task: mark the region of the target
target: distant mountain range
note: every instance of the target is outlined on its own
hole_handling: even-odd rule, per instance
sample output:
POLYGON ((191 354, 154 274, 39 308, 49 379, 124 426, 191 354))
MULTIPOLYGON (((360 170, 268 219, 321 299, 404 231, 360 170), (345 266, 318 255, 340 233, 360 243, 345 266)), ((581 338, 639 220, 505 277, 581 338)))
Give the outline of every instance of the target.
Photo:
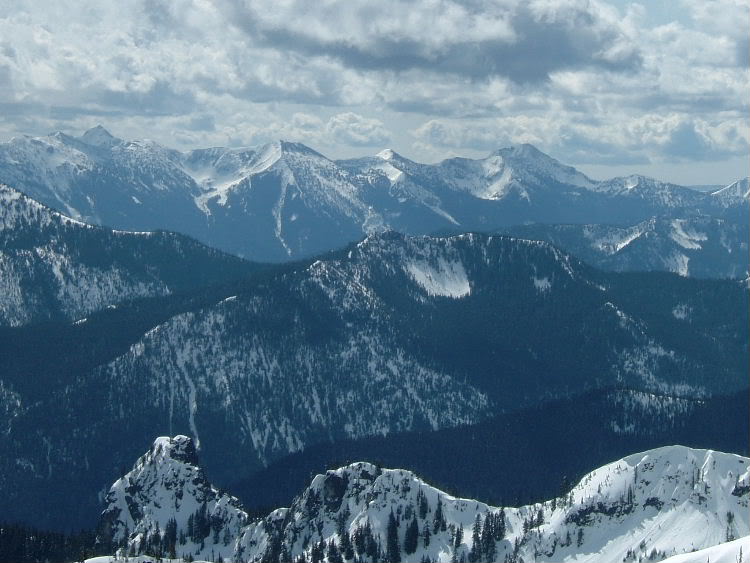
POLYGON ((370 233, 391 229, 415 235, 446 229, 485 231, 528 222, 633 225, 656 216, 681 219, 700 214, 738 221, 747 221, 747 179, 709 194, 637 175, 597 182, 526 144, 498 150, 483 160, 455 158, 431 165, 413 162, 388 149, 373 157, 334 161, 301 144, 281 141, 249 149, 210 148, 178 153, 151 141, 124 141, 97 127, 76 138, 59 132, 45 137, 19 137, 0 145, 0 181, 75 219, 127 230, 169 230, 184 233, 217 248, 255 261, 286 261, 339 248, 370 233))
POLYGON ((160 437, 134 467, 109 489, 100 526, 100 540, 114 551, 119 548, 123 554, 151 553, 213 560, 217 557, 253 562, 334 561, 470 561, 475 562, 566 561, 587 562, 660 560, 736 539, 750 532, 747 511, 750 488, 749 458, 713 451, 671 446, 634 454, 596 469, 546 502, 512 508, 490 506, 474 500, 456 498, 426 483, 412 472, 359 462, 317 475, 288 508, 279 508, 260 520, 251 520, 238 500, 210 485, 199 465, 194 444, 187 436, 160 437))

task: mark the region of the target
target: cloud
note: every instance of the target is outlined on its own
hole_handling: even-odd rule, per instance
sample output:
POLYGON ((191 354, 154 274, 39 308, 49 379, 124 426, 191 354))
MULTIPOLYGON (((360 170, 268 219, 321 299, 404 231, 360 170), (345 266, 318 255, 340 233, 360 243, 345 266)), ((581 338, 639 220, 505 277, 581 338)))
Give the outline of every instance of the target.
POLYGON ((628 164, 670 162, 695 162, 724 159, 747 154, 750 147, 750 135, 742 119, 711 122, 696 119, 684 114, 649 114, 622 125, 622 118, 616 118, 607 123, 592 122, 586 120, 568 121, 520 116, 487 120, 455 120, 431 119, 411 131, 416 147, 431 155, 452 154, 467 148, 484 154, 510 144, 531 143, 569 162, 591 164, 628 164))
POLYGON ((426 122, 411 133, 420 142, 422 147, 428 146, 445 148, 458 149, 464 147, 482 151, 490 151, 515 142, 506 132, 502 130, 502 125, 496 121, 492 124, 482 123, 473 123, 469 124, 458 122, 433 119, 426 122))
POLYGON ((605 0, 360 0, 281 0, 271 3, 254 0, 135 0, 126 3, 109 0, 85 4, 71 0, 44 4, 5 0, 0 7, 0 136, 46 133, 58 129, 76 133, 100 122, 123 137, 148 137, 183 148, 211 145, 248 145, 280 138, 303 142, 335 157, 386 144, 413 148, 412 158, 435 159, 454 154, 478 155, 510 143, 531 142, 570 162, 699 162, 747 151, 748 35, 738 21, 746 21, 750 7, 745 0, 680 0, 673 9, 682 11, 678 22, 649 26, 649 3, 633 4, 621 12, 605 0))
POLYGON ((505 0, 459 2, 455 0, 427 0, 419 2, 384 0, 375 4, 367 0, 314 3, 298 0, 269 4, 256 0, 227 0, 222 4, 229 15, 228 20, 244 30, 253 42, 285 49, 310 57, 331 57, 347 67, 363 71, 389 71, 400 72, 417 69, 482 79, 503 75, 519 83, 532 83, 546 80, 551 72, 562 69, 591 67, 612 71, 628 71, 637 69, 642 61, 637 46, 622 29, 612 11, 601 8, 598 3, 577 0, 513 2, 505 0))
POLYGON ((367 118, 352 112, 347 112, 333 116, 326 125, 326 132, 331 135, 333 141, 340 143, 357 146, 378 146, 388 142, 391 136, 384 126, 382 122, 376 119, 367 118))
POLYGON ((744 125, 726 122, 718 124, 711 124, 698 120, 682 119, 670 128, 663 139, 657 145, 660 156, 666 160, 675 161, 704 161, 724 159, 733 156, 746 155, 750 147, 744 125))

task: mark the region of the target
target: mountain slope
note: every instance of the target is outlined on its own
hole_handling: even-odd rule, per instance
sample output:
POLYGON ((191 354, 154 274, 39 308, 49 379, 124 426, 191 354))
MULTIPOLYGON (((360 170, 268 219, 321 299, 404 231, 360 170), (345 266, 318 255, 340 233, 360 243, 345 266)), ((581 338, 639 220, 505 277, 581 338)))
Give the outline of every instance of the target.
POLYGON ((256 522, 249 523, 236 535, 237 526, 245 515, 230 496, 219 497, 227 509, 218 515, 210 500, 204 504, 202 478, 189 481, 186 476, 201 470, 170 452, 170 443, 189 443, 185 436, 159 439, 133 470, 115 484, 108 495, 108 505, 103 514, 102 540, 135 551, 143 550, 142 537, 157 538, 151 542, 157 550, 185 555, 205 556, 210 548, 214 554, 248 561, 288 561, 303 556, 308 560, 329 561, 352 560, 356 555, 365 561, 446 561, 466 559, 473 561, 550 561, 655 560, 724 542, 748 534, 749 458, 719 452, 671 446, 631 455, 590 472, 572 490, 544 503, 514 508, 495 508, 476 501, 455 498, 423 482, 408 470, 386 469, 361 461, 317 476, 288 509, 278 509, 256 522), (201 509, 212 525, 187 534, 184 516, 189 510, 154 509, 165 498, 179 498, 183 506, 197 507, 193 521, 200 520, 201 509), (169 475, 167 483, 149 478, 150 490, 137 485, 144 473, 169 475), (123 502, 123 483, 129 483, 139 495, 123 502), (171 535, 160 533, 171 526, 171 535))
POLYGON ((672 556, 664 561, 668 563, 707 563, 714 562, 743 563, 747 561, 748 553, 750 553, 750 535, 745 537, 693 552, 689 553, 672 556))
POLYGON ((74 218, 127 230, 167 230, 183 232, 211 246, 255 260, 281 262, 309 256, 343 246, 367 234, 391 228, 409 234, 425 234, 442 229, 489 230, 508 225, 531 222, 635 224, 656 215, 679 219, 701 214, 742 218, 748 198, 729 196, 731 190, 709 194, 639 176, 596 182, 527 144, 501 149, 481 160, 454 158, 435 164, 419 164, 388 150, 371 157, 336 162, 301 144, 279 141, 258 147, 237 149, 215 148, 178 152, 149 141, 121 141, 99 127, 76 138, 59 132, 45 137, 19 137, 0 145, 0 181, 74 218))
POLYGON ((503 228, 500 232, 520 237, 547 241, 599 268, 615 271, 669 271, 685 276, 708 278, 746 278, 750 264, 748 260, 748 224, 703 216, 681 219, 654 218, 630 227, 621 227, 610 225, 555 225, 537 224, 503 228))
POLYGON ((320 253, 361 237, 364 232, 378 228, 381 219, 362 201, 362 186, 357 180, 322 155, 300 144, 280 141, 254 149, 193 151, 185 156, 185 168, 200 184, 203 192, 197 200, 199 206, 208 216, 210 230, 206 237, 212 244, 238 254, 274 260, 283 260, 320 253), (249 248, 248 241, 257 242, 256 246, 249 248))
POLYGON ((73 320, 83 317, 94 311, 129 300, 191 290, 201 286, 240 278, 255 270, 257 266, 206 247, 184 236, 161 232, 132 233, 91 226, 57 213, 9 187, 0 185, 0 309, 0 325, 13 326, 58 319, 73 320))
POLYGON ((317 443, 407 431, 424 431, 477 422, 495 413, 614 385, 690 399, 746 389, 747 333, 747 291, 735 282, 686 279, 667 274, 617 274, 598 272, 547 244, 496 236, 409 237, 388 232, 313 261, 277 267, 196 299, 157 298, 141 309, 124 308, 93 317, 82 326, 49 327, 45 342, 90 341, 92 350, 61 345, 46 365, 37 356, 38 340, 23 330, 6 330, 0 349, 9 368, 3 375, 5 387, 20 396, 21 406, 1 440, 8 454, 0 478, 8 512, 35 510, 38 518, 70 510, 64 498, 49 500, 45 492, 55 490, 57 471, 81 491, 80 508, 95 500, 85 495, 84 473, 103 486, 146 436, 179 432, 192 436, 201 447, 208 469, 220 485, 228 484, 281 457, 317 443), (35 487, 21 490, 13 484, 27 478, 35 487), (37 376, 31 381, 25 376, 31 368, 37 376))
POLYGON ((277 506, 287 506, 307 483, 310 475, 357 461, 368 461, 382 466, 409 469, 445 491, 492 504, 531 504, 559 494, 562 487, 583 477, 588 470, 639 449, 677 443, 696 448, 713 448, 748 455, 748 418, 747 389, 732 395, 702 400, 692 400, 620 389, 593 391, 535 406, 494 415, 476 424, 425 432, 412 432, 319 444, 280 459, 247 478, 230 484, 229 488, 252 510, 277 506), (722 419, 725 412, 732 412, 732 424, 722 419))

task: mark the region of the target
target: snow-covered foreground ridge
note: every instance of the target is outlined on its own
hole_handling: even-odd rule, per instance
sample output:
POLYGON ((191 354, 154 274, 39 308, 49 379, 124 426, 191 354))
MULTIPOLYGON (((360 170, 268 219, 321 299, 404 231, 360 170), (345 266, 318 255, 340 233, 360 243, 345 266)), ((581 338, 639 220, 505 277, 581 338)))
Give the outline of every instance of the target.
POLYGON ((736 540, 724 543, 694 552, 673 556, 664 561, 670 563, 747 563, 750 559, 750 535, 736 540))
POLYGON ((262 519, 251 520, 237 499, 210 486, 198 464, 196 453, 190 437, 158 438, 149 451, 109 490, 99 536, 122 554, 150 553, 210 560, 220 557, 234 561, 535 561, 572 561, 583 562, 661 560, 728 542, 749 534, 750 459, 732 454, 673 445, 634 454, 592 471, 562 496, 542 503, 514 508, 489 506, 474 500, 455 498, 426 483, 408 470, 382 468, 362 461, 316 476, 289 508, 279 508, 262 519))

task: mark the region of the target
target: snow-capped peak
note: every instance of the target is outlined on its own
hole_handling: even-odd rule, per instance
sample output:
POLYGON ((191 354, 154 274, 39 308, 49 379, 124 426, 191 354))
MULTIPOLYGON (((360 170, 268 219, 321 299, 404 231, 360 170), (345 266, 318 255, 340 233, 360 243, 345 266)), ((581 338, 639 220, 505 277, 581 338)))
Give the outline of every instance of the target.
POLYGON ((280 140, 275 142, 283 153, 291 153, 304 154, 328 160, 325 156, 305 144, 291 141, 280 140))
POLYGON ((106 508, 102 514, 100 524, 100 537, 114 548, 132 546, 136 551, 161 550, 166 554, 191 554, 205 557, 213 551, 224 556, 232 553, 234 540, 247 520, 247 514, 237 499, 214 488, 207 480, 199 465, 195 446, 188 436, 179 435, 174 437, 160 437, 155 440, 150 450, 138 459, 132 470, 113 484, 106 497, 106 508), (223 533, 219 537, 219 528, 223 533))
POLYGON ((500 149, 490 156, 501 156, 516 172, 516 176, 523 178, 524 169, 534 173, 534 175, 548 178, 564 184, 587 188, 592 188, 595 182, 573 167, 565 165, 543 152, 533 145, 526 143, 500 149))
POLYGON ((447 159, 436 166, 437 170, 428 175, 430 179, 436 177, 454 190, 466 191, 481 199, 498 200, 512 194, 529 203, 534 200, 536 194, 553 190, 558 191, 559 185, 590 189, 594 189, 595 183, 573 167, 567 166, 542 152, 532 145, 522 144, 500 149, 492 153, 486 159, 476 160, 461 158, 447 159))
POLYGON ((158 462, 162 462, 167 459, 173 459, 180 462, 189 464, 198 465, 198 459, 197 452, 193 441, 189 437, 182 435, 178 435, 174 437, 158 437, 154 442, 151 450, 152 454, 152 458, 158 462))
POLYGON ((114 136, 101 125, 98 125, 86 131, 79 139, 83 142, 89 145, 98 147, 107 148, 111 147, 122 142, 121 140, 114 136))
POLYGON ((390 160, 394 158, 399 156, 396 152, 389 148, 387 148, 377 153, 377 155, 376 156, 384 160, 390 160))
POLYGON ((533 145, 528 143, 522 143, 502 148, 497 150, 496 153, 505 156, 512 156, 518 158, 526 158, 528 159, 533 158, 555 160, 546 154, 533 145))

